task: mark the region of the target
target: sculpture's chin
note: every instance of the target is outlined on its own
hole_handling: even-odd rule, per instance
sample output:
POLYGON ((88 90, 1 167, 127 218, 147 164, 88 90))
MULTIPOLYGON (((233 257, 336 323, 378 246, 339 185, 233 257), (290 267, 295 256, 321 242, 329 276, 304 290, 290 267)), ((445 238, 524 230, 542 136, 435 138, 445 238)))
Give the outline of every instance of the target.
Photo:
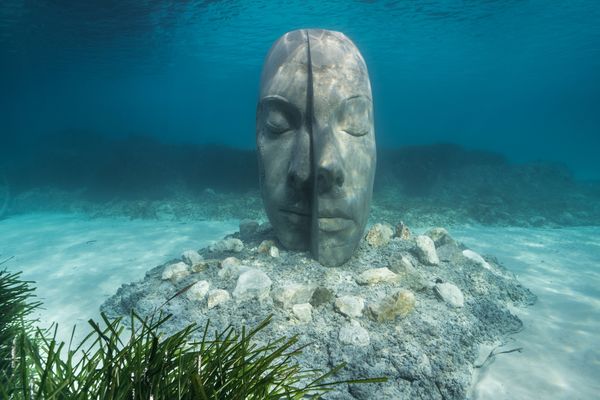
POLYGON ((289 250, 303 251, 308 250, 310 237, 310 218, 308 217, 291 213, 287 213, 279 211, 269 214, 269 219, 273 227, 276 236, 283 247, 289 250))
MULTIPOLYGON (((362 232, 354 221, 350 220, 346 220, 341 224, 336 224, 337 228, 344 227, 343 229, 333 230, 329 230, 319 229, 318 234, 318 241, 316 244, 316 257, 319 262, 326 266, 333 267, 341 265, 350 259, 360 240, 362 232)), ((325 225, 325 228, 332 228, 329 226, 325 225)), ((321 222, 319 219, 319 225, 321 228, 321 222)))

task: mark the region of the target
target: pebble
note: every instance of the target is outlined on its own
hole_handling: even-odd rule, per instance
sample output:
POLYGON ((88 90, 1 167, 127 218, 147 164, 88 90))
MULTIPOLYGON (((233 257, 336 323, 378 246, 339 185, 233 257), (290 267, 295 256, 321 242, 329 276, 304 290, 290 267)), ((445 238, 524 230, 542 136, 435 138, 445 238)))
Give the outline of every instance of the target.
POLYGON ((204 299, 209 290, 210 285, 208 281, 204 280, 197 282, 187 290, 186 295, 190 300, 195 301, 200 301, 204 299))
POLYGON ((410 230, 409 229, 406 224, 402 221, 396 225, 395 229, 394 236, 403 240, 409 240, 411 236, 410 230))
POLYGON ((196 273, 201 272, 205 270, 209 267, 216 267, 220 265, 220 261, 216 259, 210 259, 208 260, 202 260, 198 263, 192 266, 191 271, 196 273))
POLYGON ((314 287, 296 283, 291 283, 274 290, 272 297, 276 304, 284 308, 289 308, 296 304, 307 303, 311 300, 314 291, 314 287))
POLYGON ((278 248, 275 246, 271 246, 271 248, 269 250, 269 255, 274 258, 279 257, 280 253, 278 248))
POLYGON ((228 263, 225 267, 221 268, 218 272, 218 276, 223 279, 235 279, 239 277, 243 273, 251 269, 249 267, 238 264, 232 263, 228 263))
POLYGON ((416 237, 416 251, 420 261, 425 264, 430 265, 439 265, 439 259, 436 251, 434 241, 429 237, 424 235, 420 235, 416 237))
POLYGON ((162 277, 163 280, 171 280, 171 282, 176 283, 180 281, 186 277, 190 275, 189 267, 186 263, 182 262, 179 262, 169 265, 163 270, 162 277))
POLYGON ((263 272, 257 269, 249 269, 241 274, 238 279, 236 287, 233 292, 234 297, 240 300, 244 300, 252 298, 264 299, 269 296, 269 294, 272 283, 271 279, 263 272))
POLYGON ((363 272, 356 278, 357 283, 364 285, 370 284, 387 283, 392 283, 398 281, 398 275, 391 271, 387 267, 380 268, 370 269, 363 272))
POLYGON ((429 230, 424 234, 429 237, 433 240, 436 247, 440 247, 446 245, 455 243, 454 239, 451 237, 446 229, 441 227, 436 227, 429 230))
POLYGON ((187 250, 182 253, 182 260, 187 264, 192 267, 195 265, 200 263, 203 259, 203 258, 197 251, 193 250, 187 250))
POLYGON ((374 247, 380 247, 385 245, 389 243, 394 233, 391 227, 387 224, 375 223, 368 232, 365 238, 368 244, 374 247))
POLYGON ((237 266, 241 265, 241 261, 238 258, 234 257, 227 257, 220 262, 220 268, 225 268, 233 266, 237 266))
POLYGON ((243 243, 240 239, 234 238, 228 238, 217 242, 209 246, 209 250, 215 252, 241 252, 244 247, 243 243))
POLYGON ((492 270, 492 268, 490 264, 480 255, 474 251, 467 249, 462 251, 463 256, 473 261, 478 264, 487 269, 492 270))
POLYGON ((326 304, 331 302, 333 298, 333 291, 327 288, 323 287, 317 287, 314 291, 312 296, 310 300, 310 304, 314 307, 317 307, 321 305, 326 304))
POLYGON ((345 295, 337 298, 335 302, 335 307, 338 312, 349 317, 357 317, 361 316, 364 308, 364 299, 360 297, 356 296, 349 295, 345 295))
POLYGON ((275 246, 275 244, 273 240, 263 240, 259 245, 257 249, 258 253, 269 253, 271 248, 274 246, 275 246))
POLYGON ((464 297, 462 291, 458 287, 453 284, 445 282, 447 283, 437 283, 434 288, 435 293, 444 301, 452 307, 459 308, 464 306, 464 297))
POLYGON ((229 293, 225 290, 221 289, 214 289, 209 292, 208 295, 207 305, 209 309, 211 309, 225 302, 229 301, 231 297, 229 293))
POLYGON ((419 291, 427 287, 427 282, 423 277, 415 268, 407 255, 401 255, 399 259, 395 261, 390 264, 390 269, 398 275, 398 281, 412 290, 419 291))
POLYGON ((402 289, 391 295, 383 299, 380 303, 369 306, 369 310, 373 319, 380 322, 388 320, 394 320, 397 316, 404 317, 411 313, 415 309, 416 300, 415 295, 411 291, 402 289))
POLYGON ((297 304, 293 305, 292 310, 294 316, 301 322, 306 323, 311 321, 312 319, 312 308, 311 304, 307 303, 303 303, 301 304, 297 304))
POLYGON ((341 343, 362 347, 370 345, 370 338, 369 334, 367 330, 361 326, 359 322, 355 320, 351 320, 350 322, 343 325, 339 332, 338 338, 341 343))

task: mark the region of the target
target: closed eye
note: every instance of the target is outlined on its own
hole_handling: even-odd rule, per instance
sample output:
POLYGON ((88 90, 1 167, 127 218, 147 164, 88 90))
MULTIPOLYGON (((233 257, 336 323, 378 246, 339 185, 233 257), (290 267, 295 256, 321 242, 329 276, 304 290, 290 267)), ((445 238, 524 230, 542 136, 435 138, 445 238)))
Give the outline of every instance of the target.
POLYGON ((283 97, 275 95, 265 97, 261 100, 260 109, 261 109, 260 116, 265 126, 270 133, 277 135, 296 129, 300 126, 301 118, 301 112, 296 106, 283 97))
POLYGON ((370 99, 365 96, 352 96, 343 101, 340 105, 336 113, 338 129, 353 136, 363 136, 369 133, 372 127, 372 104, 370 99))

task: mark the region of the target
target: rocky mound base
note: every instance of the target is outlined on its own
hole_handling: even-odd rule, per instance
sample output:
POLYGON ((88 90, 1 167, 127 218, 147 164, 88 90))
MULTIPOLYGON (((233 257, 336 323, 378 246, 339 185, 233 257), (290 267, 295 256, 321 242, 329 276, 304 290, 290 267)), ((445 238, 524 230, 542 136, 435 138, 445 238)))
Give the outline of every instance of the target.
POLYGON ((163 306, 162 310, 174 315, 165 328, 167 334, 193 323, 204 325, 208 319, 215 331, 228 327, 254 326, 271 314, 272 321, 259 340, 269 341, 285 336, 299 335, 303 343, 311 343, 297 360, 306 367, 327 370, 341 362, 349 364, 337 377, 342 379, 384 376, 389 377, 388 383, 342 386, 325 397, 329 399, 465 399, 467 394, 481 349, 499 341, 522 328, 522 323, 511 311, 511 307, 522 307, 535 303, 535 296, 520 284, 515 277, 492 258, 482 257, 453 240, 443 228, 433 228, 424 235, 414 236, 402 223, 395 227, 376 223, 366 235, 352 259, 340 268, 325 268, 304 253, 281 250, 268 225, 246 220, 241 223, 239 232, 199 251, 187 250, 179 260, 172 260, 149 271, 142 281, 124 285, 101 308, 111 317, 127 316, 132 308, 143 316, 151 314, 180 290, 190 287, 163 306))

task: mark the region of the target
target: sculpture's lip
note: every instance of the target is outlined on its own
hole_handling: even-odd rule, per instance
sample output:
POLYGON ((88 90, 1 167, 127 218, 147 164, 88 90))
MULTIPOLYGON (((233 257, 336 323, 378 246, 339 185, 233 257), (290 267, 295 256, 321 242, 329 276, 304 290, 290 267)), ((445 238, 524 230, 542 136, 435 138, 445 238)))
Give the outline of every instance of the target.
POLYGON ((288 214, 292 214, 305 217, 309 217, 311 215, 310 212, 297 208, 285 208, 287 209, 282 208, 281 210, 280 208, 280 212, 288 214))
POLYGON ((298 209, 280 209, 279 211, 286 220, 293 225, 303 225, 308 226, 310 222, 309 223, 310 214, 298 209))
POLYGON ((320 231, 327 232, 337 232, 345 230, 352 228, 355 224, 353 220, 348 218, 336 217, 319 217, 318 220, 318 227, 320 231))

